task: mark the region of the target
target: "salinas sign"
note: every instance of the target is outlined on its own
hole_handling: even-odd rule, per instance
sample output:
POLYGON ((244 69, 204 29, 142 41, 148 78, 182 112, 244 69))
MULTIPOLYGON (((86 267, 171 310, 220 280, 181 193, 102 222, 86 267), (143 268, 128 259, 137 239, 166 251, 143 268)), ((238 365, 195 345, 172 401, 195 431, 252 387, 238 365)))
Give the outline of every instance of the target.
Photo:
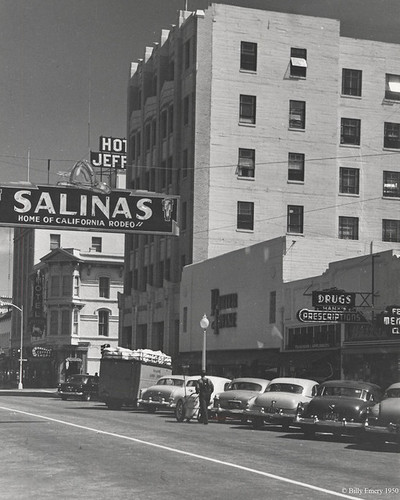
POLYGON ((17 185, 0 185, 0 225, 17 227, 22 226, 28 226, 38 228, 55 229, 87 230, 91 228, 97 231, 142 233, 179 235, 178 220, 178 205, 179 197, 150 193, 142 191, 122 190, 117 189, 106 192, 102 192, 87 188, 64 186, 35 185, 22 183, 17 185))

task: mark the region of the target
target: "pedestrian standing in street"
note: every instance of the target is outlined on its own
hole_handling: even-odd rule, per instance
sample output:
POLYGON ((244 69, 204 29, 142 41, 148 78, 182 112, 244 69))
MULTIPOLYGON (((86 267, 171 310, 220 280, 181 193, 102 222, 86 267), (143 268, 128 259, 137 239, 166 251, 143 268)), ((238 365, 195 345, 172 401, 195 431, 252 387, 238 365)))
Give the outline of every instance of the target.
POLYGON ((208 407, 210 403, 210 399, 214 389, 213 382, 206 377, 206 372, 203 370, 201 373, 201 378, 197 381, 196 386, 196 392, 199 396, 199 402, 200 406, 199 411, 199 421, 206 425, 208 422, 208 407))

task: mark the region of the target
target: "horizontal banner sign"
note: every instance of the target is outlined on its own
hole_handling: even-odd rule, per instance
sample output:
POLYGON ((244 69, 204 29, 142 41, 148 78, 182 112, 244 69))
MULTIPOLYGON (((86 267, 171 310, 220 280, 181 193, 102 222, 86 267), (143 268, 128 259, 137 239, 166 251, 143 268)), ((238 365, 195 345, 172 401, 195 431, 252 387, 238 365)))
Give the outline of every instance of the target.
POLYGON ((354 323, 366 323, 367 321, 362 314, 357 311, 324 311, 318 310, 300 309, 297 314, 298 319, 302 322, 326 322, 333 323, 331 322, 354 323))
POLYGON ((0 225, 17 227, 22 226, 51 229, 88 230, 111 232, 122 232, 175 235, 179 235, 178 220, 178 210, 179 196, 165 196, 141 191, 123 190, 112 190, 108 193, 72 187, 27 184, 27 186, 10 186, 0 185, 0 225))

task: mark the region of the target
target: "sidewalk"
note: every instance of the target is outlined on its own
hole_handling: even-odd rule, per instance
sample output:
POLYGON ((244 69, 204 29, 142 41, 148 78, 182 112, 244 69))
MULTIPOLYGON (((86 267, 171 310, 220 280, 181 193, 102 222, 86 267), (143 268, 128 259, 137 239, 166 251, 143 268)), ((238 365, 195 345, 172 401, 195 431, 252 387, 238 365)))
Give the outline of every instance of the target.
POLYGON ((0 388, 0 396, 10 395, 17 396, 28 396, 47 397, 51 396, 58 397, 57 392, 57 388, 28 388, 20 389, 16 388, 6 389, 0 388))

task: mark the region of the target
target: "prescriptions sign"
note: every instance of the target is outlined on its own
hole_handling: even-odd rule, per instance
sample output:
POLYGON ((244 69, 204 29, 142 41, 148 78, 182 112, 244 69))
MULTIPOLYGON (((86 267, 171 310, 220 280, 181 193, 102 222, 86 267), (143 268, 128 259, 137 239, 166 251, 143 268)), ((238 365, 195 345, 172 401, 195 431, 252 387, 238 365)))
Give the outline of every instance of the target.
POLYGON ((116 189, 106 193, 91 190, 72 187, 29 184, 25 186, 12 186, 0 185, 0 225, 17 227, 22 226, 51 229, 91 230, 110 232, 122 232, 179 235, 178 210, 179 197, 137 191, 116 189))

